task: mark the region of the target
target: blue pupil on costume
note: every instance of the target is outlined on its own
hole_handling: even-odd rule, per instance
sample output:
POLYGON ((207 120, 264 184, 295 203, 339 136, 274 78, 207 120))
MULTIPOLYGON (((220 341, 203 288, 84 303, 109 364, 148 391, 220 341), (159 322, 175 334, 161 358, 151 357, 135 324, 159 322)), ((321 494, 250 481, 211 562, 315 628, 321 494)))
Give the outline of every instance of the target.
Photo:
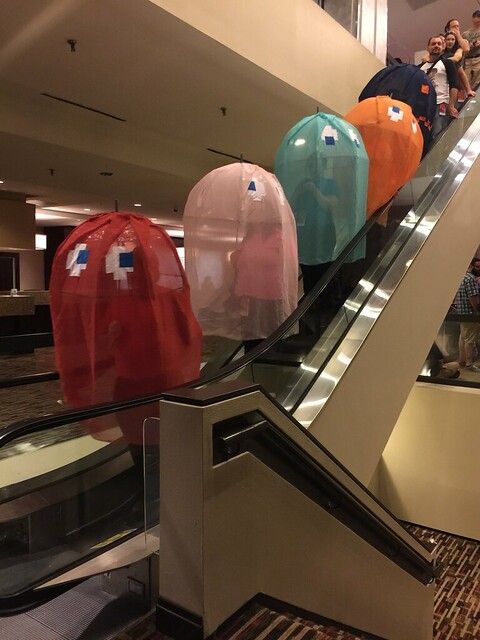
POLYGON ((87 249, 82 249, 78 252, 77 261, 76 259, 77 264, 87 264, 89 254, 89 250, 87 249))
POLYGON ((125 268, 129 267, 133 267, 133 252, 130 252, 126 253, 120 253, 119 256, 119 266, 125 268))

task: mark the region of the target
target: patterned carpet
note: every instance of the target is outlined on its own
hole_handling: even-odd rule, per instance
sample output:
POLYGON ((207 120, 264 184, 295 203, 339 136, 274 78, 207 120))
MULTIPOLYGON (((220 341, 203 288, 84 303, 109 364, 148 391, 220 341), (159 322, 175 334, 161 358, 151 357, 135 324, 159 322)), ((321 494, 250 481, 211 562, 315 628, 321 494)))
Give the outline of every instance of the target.
POLYGON ((433 530, 409 526, 410 531, 418 538, 435 549, 439 564, 444 568, 437 584, 434 612, 434 640, 480 640, 480 543, 433 530))
POLYGON ((7 426, 13 422, 29 418, 36 417, 60 411, 65 408, 57 402, 62 396, 59 380, 55 380, 22 386, 0 389, 0 428, 7 426))
POLYGON ((231 627, 226 631, 218 636, 218 640, 317 640, 329 640, 333 639, 344 640, 366 640, 371 637, 363 634, 355 634, 344 630, 340 630, 337 626, 320 624, 288 614, 281 614, 264 607, 255 605, 249 612, 243 616, 231 627))
MULTIPOLYGON (((254 605, 245 614, 241 616, 225 631, 216 635, 214 640, 349 640, 369 640, 371 636, 360 634, 356 635, 339 629, 335 626, 322 625, 287 614, 282 614, 258 605, 254 605)), ((153 621, 151 621, 125 634, 120 635, 116 640, 170 640, 168 637, 152 630, 153 621)))
MULTIPOLYGON (((57 402, 62 396, 59 380, 14 387, 0 389, 0 428, 8 425, 15 421, 61 411, 63 407, 57 402)), ((20 376, 55 370, 54 355, 53 348, 36 349, 34 354, 11 356, 0 356, 0 379, 8 379, 20 376)))
MULTIPOLYGON (((439 563, 444 567, 437 584, 434 613, 434 640, 480 640, 480 543, 436 531, 413 526, 408 526, 411 532, 436 551, 439 563)), ((215 636, 217 640, 368 640, 371 636, 340 630, 334 625, 328 626, 322 625, 287 614, 277 612, 255 604, 226 630, 215 636)), ((116 640, 170 640, 164 636, 153 631, 153 620, 141 627, 121 636, 116 640)))
POLYGON ((0 356, 0 379, 6 379, 56 370, 54 351, 54 347, 38 348, 31 354, 4 356, 0 356))

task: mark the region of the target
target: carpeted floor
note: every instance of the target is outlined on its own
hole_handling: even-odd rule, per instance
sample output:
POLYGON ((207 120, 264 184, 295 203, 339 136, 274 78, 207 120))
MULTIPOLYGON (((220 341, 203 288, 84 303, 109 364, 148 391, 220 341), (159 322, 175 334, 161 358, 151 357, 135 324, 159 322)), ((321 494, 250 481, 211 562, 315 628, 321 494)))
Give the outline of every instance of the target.
POLYGON ((0 379, 8 379, 20 376, 36 374, 56 370, 54 348, 52 347, 38 348, 32 354, 4 356, 0 356, 0 379))
POLYGON ((218 636, 218 640, 324 640, 338 639, 343 640, 368 640, 369 636, 360 633, 356 634, 340 629, 335 625, 319 624, 288 614, 281 614, 264 607, 255 605, 248 614, 243 616, 230 628, 218 636))
MULTIPOLYGON (((0 389, 0 428, 7 426, 13 422, 57 412, 65 408, 57 402, 62 396, 59 380, 52 381, 0 389)), ((54 353, 52 348, 36 349, 34 354, 0 357, 0 379, 7 379, 55 370, 54 353)))
MULTIPOLYGON (((435 550, 439 562, 444 568, 437 583, 434 612, 434 640, 480 640, 480 543, 432 530, 413 526, 408 526, 412 533, 435 550)), ((217 635, 215 640, 366 640, 370 637, 361 633, 356 634, 340 629, 334 625, 328 626, 322 625, 287 614, 279 613, 258 605, 254 606, 236 620, 229 629, 217 635)), ((150 626, 145 626, 122 636, 117 640, 169 640, 164 636, 152 631, 153 621, 149 621, 150 626)))
POLYGON ((62 394, 59 380, 53 380, 29 385, 0 389, 0 428, 5 427, 14 422, 21 420, 42 416, 47 414, 56 413, 66 408, 57 401, 62 398, 62 394))
POLYGON ((439 564, 444 568, 437 583, 434 611, 434 640, 480 640, 480 543, 475 541, 420 527, 409 526, 410 530, 417 538, 430 545, 435 551, 439 564))

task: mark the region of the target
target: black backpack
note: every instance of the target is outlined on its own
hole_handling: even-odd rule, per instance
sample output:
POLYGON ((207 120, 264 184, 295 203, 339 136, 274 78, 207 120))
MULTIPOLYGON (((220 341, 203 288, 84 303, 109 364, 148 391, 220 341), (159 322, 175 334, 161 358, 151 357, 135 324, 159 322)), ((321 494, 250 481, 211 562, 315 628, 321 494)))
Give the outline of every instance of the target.
POLYGON ((409 105, 418 121, 424 140, 424 146, 423 155, 427 152, 431 143, 431 135, 432 123, 436 110, 436 94, 434 86, 425 72, 415 65, 403 63, 396 63, 381 70, 369 81, 360 94, 359 101, 380 95, 387 95, 396 100, 401 101, 409 105))

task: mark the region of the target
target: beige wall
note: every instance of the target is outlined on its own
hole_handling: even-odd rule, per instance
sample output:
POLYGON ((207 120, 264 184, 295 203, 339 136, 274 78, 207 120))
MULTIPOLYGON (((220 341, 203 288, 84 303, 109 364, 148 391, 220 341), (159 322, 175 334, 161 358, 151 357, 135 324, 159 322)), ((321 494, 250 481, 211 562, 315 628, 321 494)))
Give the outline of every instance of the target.
POLYGON ((332 111, 343 114, 352 107, 366 82, 383 66, 381 62, 323 10, 310 0, 264 0, 257 2, 245 0, 150 0, 155 4, 201 31, 317 101, 332 111))
POLYGON ((15 250, 22 249, 33 250, 35 246, 35 206, 21 201, 15 200, 2 199, 0 193, 0 250, 15 250))
POLYGON ((408 0, 390 0, 388 10, 388 50, 391 55, 400 57, 406 62, 414 60, 414 52, 425 48, 428 37, 434 34, 443 33, 444 27, 448 19, 456 17, 460 20, 462 30, 469 28, 471 14, 478 7, 475 2, 468 2, 456 0, 435 0, 428 2, 422 2, 420 8, 414 10, 408 0))
POLYGON ((480 405, 480 390, 417 383, 413 388, 389 440, 371 486, 375 494, 401 519, 471 538, 480 539, 480 431, 479 427, 480 405))
MULTIPOLYGON (((423 585, 254 457, 244 454, 224 463, 212 465, 212 425, 219 421, 257 409, 314 459, 325 459, 329 466, 333 462, 258 391, 202 408, 166 401, 160 401, 161 426, 160 433, 160 596, 203 617, 205 638, 210 635, 223 621, 259 592, 389 640, 431 640, 434 587, 423 585)), ((431 555, 423 549, 421 555, 431 561, 431 555)))
POLYGON ((42 290, 45 288, 44 273, 44 251, 40 250, 36 251, 22 251, 20 254, 20 288, 23 290, 42 290))

